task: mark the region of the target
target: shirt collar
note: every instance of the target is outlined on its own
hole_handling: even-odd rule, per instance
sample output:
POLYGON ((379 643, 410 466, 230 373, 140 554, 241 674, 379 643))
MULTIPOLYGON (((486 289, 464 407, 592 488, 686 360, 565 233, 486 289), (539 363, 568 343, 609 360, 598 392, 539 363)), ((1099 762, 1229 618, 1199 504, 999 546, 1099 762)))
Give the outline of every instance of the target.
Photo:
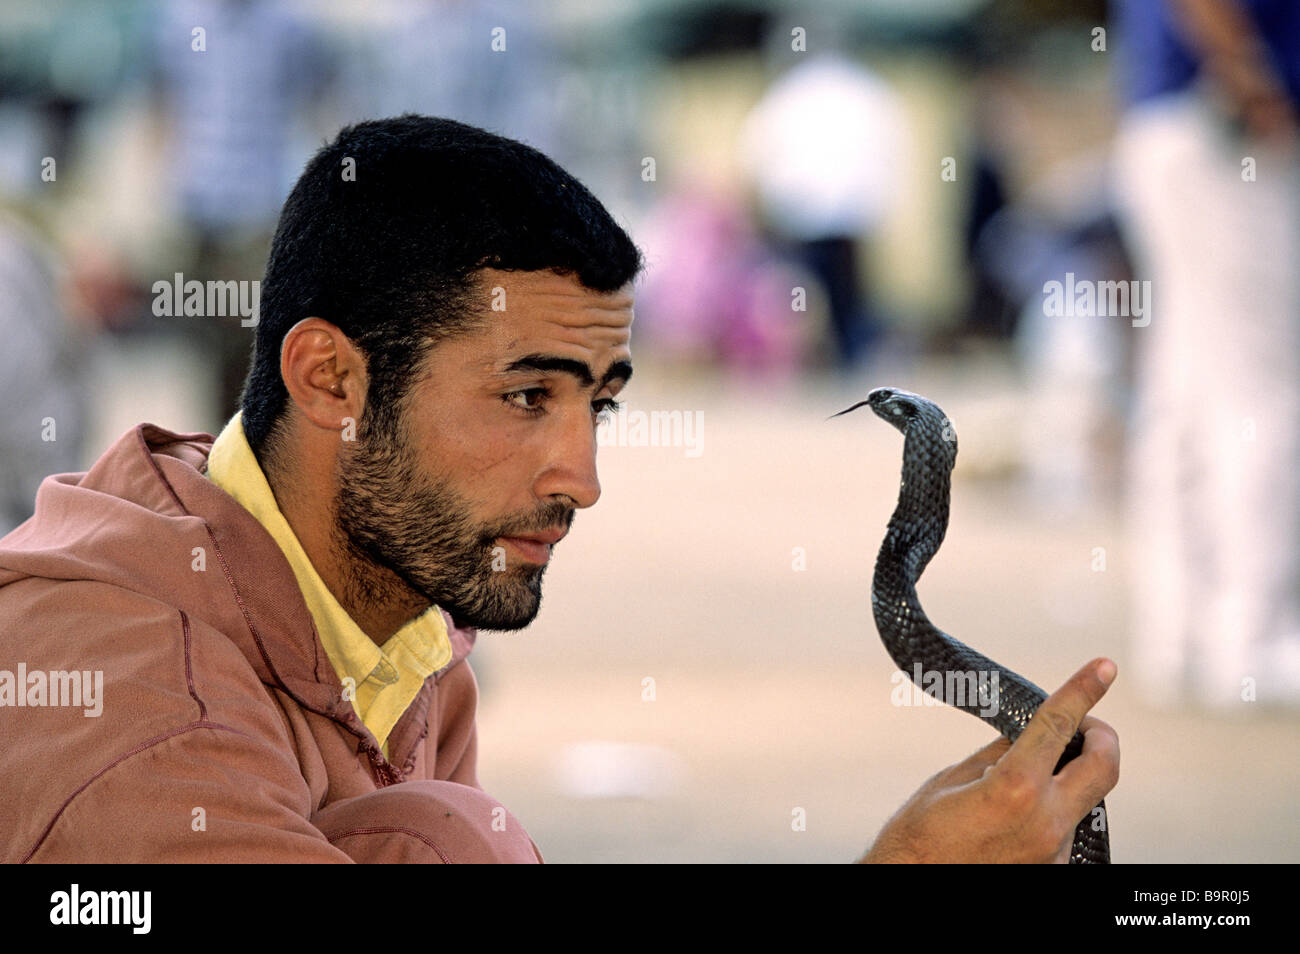
POLYGON ((214 442, 207 463, 207 477, 249 511, 277 542, 289 562, 332 664, 341 681, 351 677, 354 687, 373 679, 384 685, 397 682, 401 674, 391 655, 398 654, 405 665, 422 671, 421 680, 451 660, 452 652, 445 620, 436 605, 405 624, 380 648, 347 613, 316 570, 275 500, 274 494, 244 434, 240 412, 234 415, 214 442))

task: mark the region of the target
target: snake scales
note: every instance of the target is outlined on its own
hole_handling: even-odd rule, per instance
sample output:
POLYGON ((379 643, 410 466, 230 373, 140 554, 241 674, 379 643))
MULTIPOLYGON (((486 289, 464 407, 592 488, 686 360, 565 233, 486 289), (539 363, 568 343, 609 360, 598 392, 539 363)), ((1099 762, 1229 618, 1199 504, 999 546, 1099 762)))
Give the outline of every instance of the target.
MULTIPOLYGON (((865 399, 833 417, 866 406, 905 435, 900 495, 876 561, 872 589, 873 615, 882 640, 893 661, 916 682, 919 669, 926 674, 926 691, 948 704, 975 715, 1014 743, 1047 695, 1039 687, 939 630, 926 616, 917 597, 915 584, 944 539, 949 521, 950 477, 957 453, 956 433, 940 408, 922 396, 896 388, 876 388, 865 399)), ((1069 863, 1109 863, 1109 848, 1104 801, 1099 807, 1101 822, 1094 831, 1095 810, 1082 819, 1076 829, 1069 863)), ((1081 752, 1084 737, 1076 733, 1056 766, 1056 772, 1081 752)))

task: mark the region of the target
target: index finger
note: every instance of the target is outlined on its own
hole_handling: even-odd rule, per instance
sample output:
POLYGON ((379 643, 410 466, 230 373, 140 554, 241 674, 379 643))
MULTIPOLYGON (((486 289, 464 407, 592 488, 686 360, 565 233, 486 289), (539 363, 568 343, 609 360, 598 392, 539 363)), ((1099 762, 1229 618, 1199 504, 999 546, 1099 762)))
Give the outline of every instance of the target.
POLYGON ((1020 736, 1005 757, 1007 766, 1018 766, 1030 772, 1051 775, 1065 748, 1072 739, 1089 710, 1102 698, 1114 679, 1117 669, 1112 660, 1101 658, 1092 660, 1077 672, 1058 690, 1044 701, 1020 736))

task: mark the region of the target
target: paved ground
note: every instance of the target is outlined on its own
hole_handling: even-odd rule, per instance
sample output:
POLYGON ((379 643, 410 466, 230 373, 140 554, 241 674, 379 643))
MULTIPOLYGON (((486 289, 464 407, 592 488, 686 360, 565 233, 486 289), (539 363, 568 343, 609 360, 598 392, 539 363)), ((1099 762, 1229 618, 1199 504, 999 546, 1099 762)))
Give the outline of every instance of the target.
POLYGON ((922 602, 940 626, 1050 689, 1093 656, 1109 654, 1121 664, 1120 680, 1096 712, 1121 734, 1122 783, 1108 801, 1116 862, 1300 862, 1300 829, 1294 823, 1300 713, 1251 708, 1229 715, 1153 708, 1123 676, 1128 646, 1123 530, 1114 501, 1096 494, 1071 511, 1034 499, 1012 474, 1019 454, 1006 426, 1018 400, 1005 371, 978 366, 958 376, 937 371, 865 377, 860 384, 746 387, 639 370, 627 408, 703 411, 702 452, 692 459, 684 448, 608 446, 600 451, 604 498, 577 518, 573 535, 557 548, 539 620, 525 633, 483 635, 474 655, 483 691, 480 719, 481 780, 527 827, 549 861, 850 861, 870 842, 881 824, 928 776, 987 742, 990 731, 956 710, 891 706, 890 664, 870 620, 868 578, 896 491, 901 437, 867 413, 822 422, 879 383, 906 385, 939 396, 958 425, 962 449, 949 538, 921 583, 922 602), (1107 571, 1092 571, 1096 546, 1107 548, 1107 571), (794 570, 795 547, 804 548, 806 570, 794 570))

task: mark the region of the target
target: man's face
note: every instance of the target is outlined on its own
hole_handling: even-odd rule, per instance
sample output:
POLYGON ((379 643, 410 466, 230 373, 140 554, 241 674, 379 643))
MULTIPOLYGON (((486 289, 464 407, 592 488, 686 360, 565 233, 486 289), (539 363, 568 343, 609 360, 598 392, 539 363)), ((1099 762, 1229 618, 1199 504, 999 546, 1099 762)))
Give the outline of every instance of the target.
MULTIPOLYGON (((597 293, 552 272, 508 272, 486 269, 478 274, 487 321, 482 329, 437 345, 420 367, 403 404, 393 436, 370 429, 368 409, 356 442, 347 443, 336 503, 337 526, 346 550, 391 570, 420 595, 450 612, 459 624, 499 630, 521 629, 536 617, 551 541, 569 529, 576 509, 593 506, 601 494, 596 471, 596 427, 631 374, 629 343, 633 312, 630 292, 597 293)), ((384 594, 364 593, 365 600, 383 599, 384 594)))

